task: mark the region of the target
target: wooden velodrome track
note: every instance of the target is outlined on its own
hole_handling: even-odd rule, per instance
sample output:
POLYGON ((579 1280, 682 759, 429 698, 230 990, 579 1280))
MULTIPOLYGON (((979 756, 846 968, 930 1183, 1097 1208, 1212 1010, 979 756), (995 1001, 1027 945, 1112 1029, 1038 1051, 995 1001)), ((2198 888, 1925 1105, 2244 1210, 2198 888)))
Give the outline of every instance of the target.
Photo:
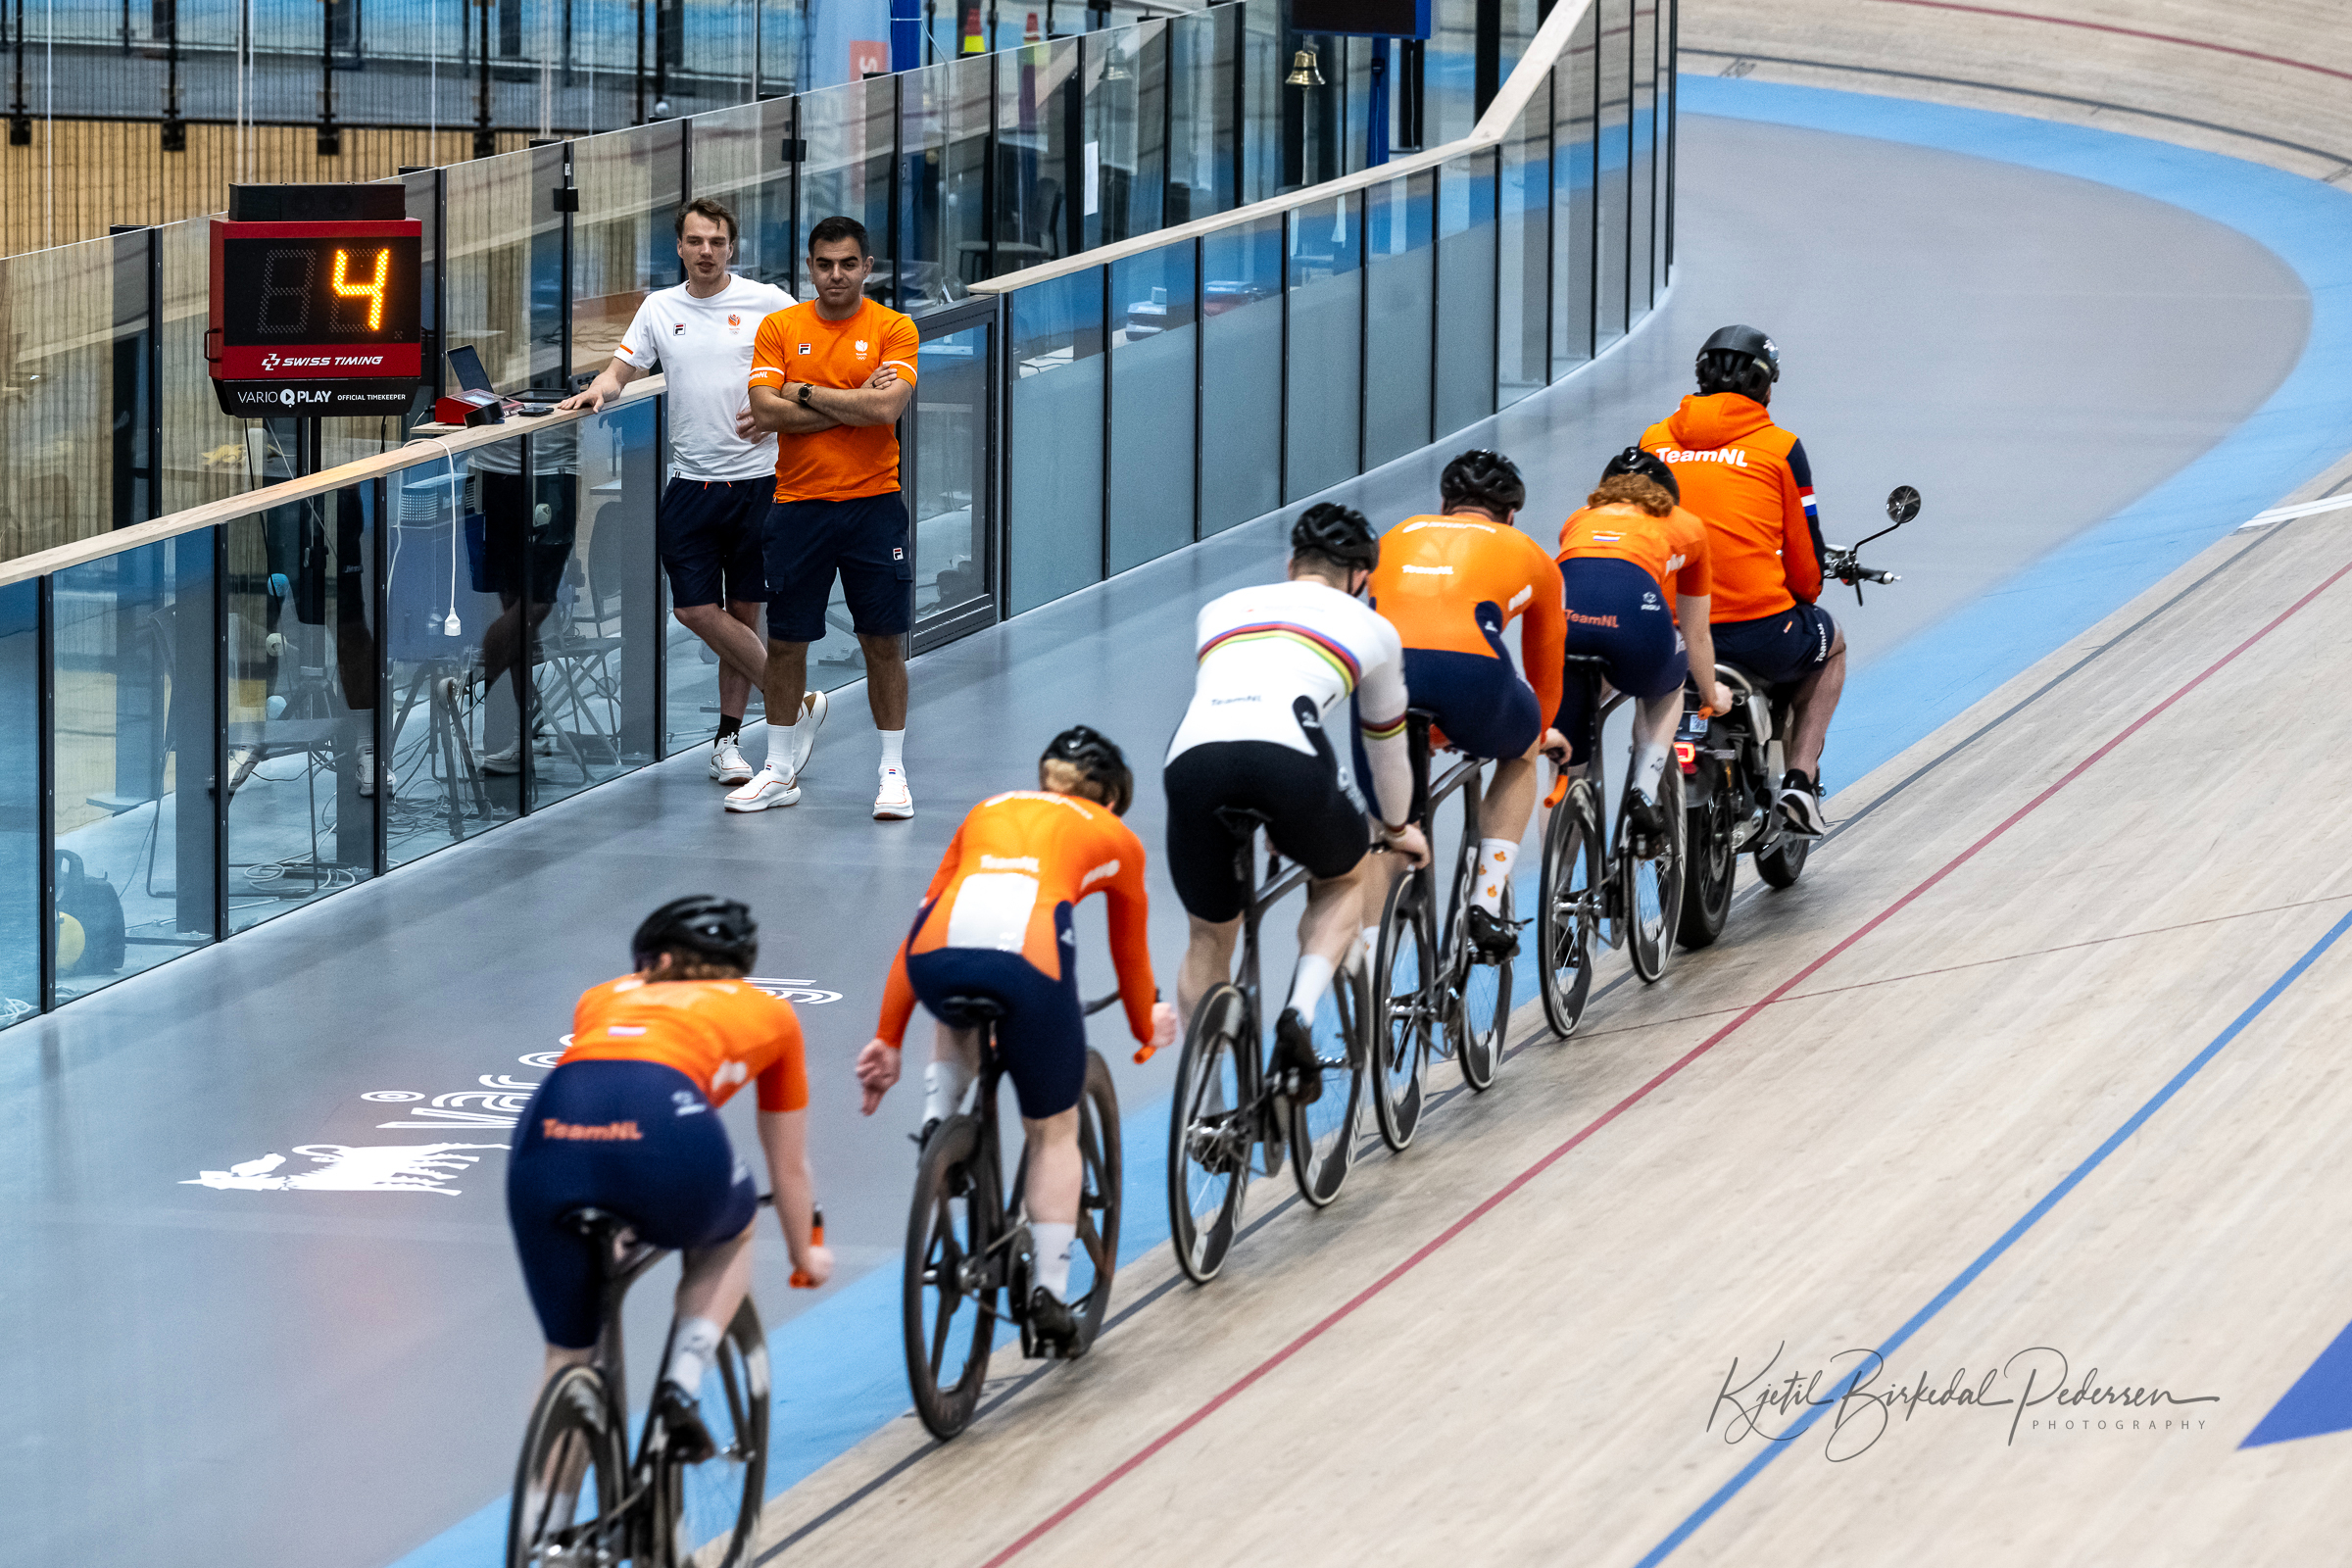
MULTIPOLYGON (((1724 940, 1651 987, 1611 985, 1565 1045, 1522 1007, 1515 1054, 1494 1093, 1450 1097, 1404 1156, 1366 1155, 1335 1207, 1274 1211, 1205 1291, 1182 1283, 1162 1250, 1120 1276, 1117 1326, 1087 1360, 1041 1375, 1004 1356, 1004 1393, 959 1441, 936 1446, 906 1417, 769 1505, 761 1557, 825 1563, 1371 1562, 2082 1563, 2340 1562, 2352 1520, 2341 1441, 2238 1446, 2344 1321, 2352 1279, 2342 1249, 2313 1245, 2352 1220, 2341 1156, 2352 1085, 2339 1060, 2351 1000, 2352 796, 2335 711, 2352 669, 2352 511, 2241 531, 1831 803, 1838 828, 1793 891, 1744 893, 1724 940), (1875 1347, 1885 1357, 1853 1399, 1831 1399, 1875 1347), (2165 1391, 2154 1403, 2072 1398, 2085 1390, 2165 1391)), ((1252 1195, 1261 1217, 1288 1192, 1288 1177, 1252 1195)))

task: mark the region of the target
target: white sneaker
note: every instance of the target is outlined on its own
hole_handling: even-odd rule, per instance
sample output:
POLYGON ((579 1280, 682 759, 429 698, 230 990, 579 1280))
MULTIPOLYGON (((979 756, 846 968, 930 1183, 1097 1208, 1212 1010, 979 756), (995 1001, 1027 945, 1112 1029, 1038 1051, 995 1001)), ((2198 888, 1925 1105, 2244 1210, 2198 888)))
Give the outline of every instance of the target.
POLYGON ((520 744, 519 740, 500 750, 484 754, 480 763, 482 770, 490 774, 513 775, 520 772, 520 744))
POLYGON ((743 784, 753 777, 753 770, 743 756, 736 737, 728 736, 714 740, 708 773, 712 780, 730 784, 743 784))
POLYGON ((770 763, 745 784, 729 793, 724 800, 725 809, 735 812, 752 812, 795 805, 801 794, 797 782, 770 763))
POLYGON ((829 704, 825 693, 818 691, 805 694, 801 720, 794 730, 793 775, 796 780, 801 772, 805 771, 813 748, 817 730, 821 728, 827 714, 829 704))
POLYGON ((876 820, 909 819, 915 812, 906 774, 902 768, 884 767, 880 774, 880 785, 873 808, 873 815, 876 820))

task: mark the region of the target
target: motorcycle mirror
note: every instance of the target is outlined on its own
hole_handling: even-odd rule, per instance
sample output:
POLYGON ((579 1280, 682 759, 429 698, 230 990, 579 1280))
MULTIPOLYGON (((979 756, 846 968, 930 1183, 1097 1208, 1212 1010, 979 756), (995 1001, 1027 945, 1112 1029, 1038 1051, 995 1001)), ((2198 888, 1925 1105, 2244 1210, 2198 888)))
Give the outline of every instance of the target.
POLYGON ((1897 487, 1888 494, 1886 507, 1886 513, 1894 525, 1898 527, 1917 517, 1921 508, 1921 496, 1915 488, 1906 485, 1897 487))

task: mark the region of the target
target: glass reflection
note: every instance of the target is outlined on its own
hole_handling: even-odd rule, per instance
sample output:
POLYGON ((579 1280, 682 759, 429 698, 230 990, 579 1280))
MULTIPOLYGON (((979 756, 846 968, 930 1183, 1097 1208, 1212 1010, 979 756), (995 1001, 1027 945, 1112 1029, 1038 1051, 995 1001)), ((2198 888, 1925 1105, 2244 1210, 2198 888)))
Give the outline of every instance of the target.
POLYGON ((920 396, 913 408, 911 448, 915 543, 915 611, 918 634, 958 614, 987 610, 989 590, 987 565, 990 326, 984 323, 924 341, 918 351, 920 396))
POLYGON ((27 581, 0 587, 0 733, 15 739, 0 749, 0 1030, 38 1013, 41 1004, 40 925, 44 915, 40 893, 39 851, 38 640, 39 583, 27 581))
POLYGON ((1185 242, 1116 263, 1110 269, 1111 337, 1109 570, 1118 572, 1187 544, 1194 538, 1196 416, 1195 246, 1185 242))
POLYGON ((1102 576, 1103 452, 1102 269, 1091 270, 1022 289, 1012 295, 1010 317, 1011 388, 1007 419, 1008 507, 1006 547, 1010 609, 1016 613, 1099 580, 1102 576))
POLYGON ((1275 509, 1281 504, 1283 359, 1283 219, 1277 215, 1204 235, 1201 246, 1202 297, 1202 408, 1214 411, 1220 434, 1215 461, 1201 464, 1201 531, 1205 534, 1236 525, 1275 509))

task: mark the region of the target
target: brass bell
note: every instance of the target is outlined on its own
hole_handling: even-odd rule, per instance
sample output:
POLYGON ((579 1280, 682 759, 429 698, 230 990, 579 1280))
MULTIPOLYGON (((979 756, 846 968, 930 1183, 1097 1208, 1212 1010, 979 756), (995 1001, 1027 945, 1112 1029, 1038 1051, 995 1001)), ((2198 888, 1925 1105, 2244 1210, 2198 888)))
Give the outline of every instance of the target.
POLYGON ((1316 51, 1310 47, 1301 47, 1296 53, 1292 70, 1285 79, 1286 85, 1303 88, 1318 88, 1327 84, 1320 72, 1316 51))

